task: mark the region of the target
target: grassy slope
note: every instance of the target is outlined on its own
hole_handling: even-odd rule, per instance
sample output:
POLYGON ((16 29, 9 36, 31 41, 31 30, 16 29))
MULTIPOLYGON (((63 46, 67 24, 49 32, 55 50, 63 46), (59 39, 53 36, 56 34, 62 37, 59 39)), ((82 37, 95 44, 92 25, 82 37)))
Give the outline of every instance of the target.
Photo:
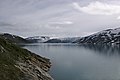
POLYGON ((25 49, 23 49, 15 45, 14 45, 11 43, 5 40, 0 38, 0 80, 21 80, 21 76, 22 77, 24 76, 20 70, 16 67, 15 68, 16 61, 25 61, 27 59, 31 59, 32 57, 37 58, 39 57, 39 61, 46 62, 44 61, 48 61, 48 59, 46 59, 32 53, 25 49))

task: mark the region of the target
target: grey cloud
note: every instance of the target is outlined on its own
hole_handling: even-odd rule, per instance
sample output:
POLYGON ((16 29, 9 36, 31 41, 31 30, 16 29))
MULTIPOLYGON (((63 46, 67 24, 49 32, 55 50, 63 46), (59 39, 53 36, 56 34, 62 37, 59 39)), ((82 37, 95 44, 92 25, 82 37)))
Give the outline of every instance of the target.
MULTIPOLYGON (((66 36, 81 36, 85 35, 89 33, 95 32, 103 29, 116 27, 116 26, 120 25, 119 20, 116 20, 116 19, 118 15, 106 16, 99 16, 83 13, 75 9, 74 10, 73 3, 75 2, 79 3, 80 6, 85 6, 92 2, 97 1, 95 0, 0 0, 0 32, 8 32, 16 34, 23 36, 45 35, 66 36)), ((118 0, 96 0, 105 3, 110 3, 119 4, 118 0)))
POLYGON ((0 27, 10 26, 13 27, 14 25, 9 23, 1 22, 0 23, 0 27))

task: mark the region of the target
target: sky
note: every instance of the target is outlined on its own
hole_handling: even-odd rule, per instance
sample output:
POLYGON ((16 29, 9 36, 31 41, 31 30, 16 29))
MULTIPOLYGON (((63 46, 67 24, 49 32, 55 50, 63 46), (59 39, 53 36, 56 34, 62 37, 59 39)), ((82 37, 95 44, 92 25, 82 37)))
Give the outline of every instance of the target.
POLYGON ((120 0, 0 0, 0 33, 9 33, 25 37, 34 36, 43 36, 62 37, 67 37, 80 36, 84 36, 100 31, 111 28, 116 28, 120 27, 120 0))

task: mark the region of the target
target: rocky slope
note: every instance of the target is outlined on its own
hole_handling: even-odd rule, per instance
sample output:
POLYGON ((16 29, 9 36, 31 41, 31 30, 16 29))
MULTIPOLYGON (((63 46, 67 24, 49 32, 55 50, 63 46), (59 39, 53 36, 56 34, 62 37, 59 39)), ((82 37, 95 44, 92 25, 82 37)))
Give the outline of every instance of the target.
POLYGON ((117 29, 109 29, 96 33, 89 36, 83 37, 74 43, 85 44, 110 44, 111 45, 120 44, 120 28, 115 28, 117 29))
POLYGON ((11 43, 10 41, 0 38, 0 80, 53 80, 51 76, 48 73, 49 69, 51 66, 50 60, 37 55, 25 49, 23 49, 11 43))

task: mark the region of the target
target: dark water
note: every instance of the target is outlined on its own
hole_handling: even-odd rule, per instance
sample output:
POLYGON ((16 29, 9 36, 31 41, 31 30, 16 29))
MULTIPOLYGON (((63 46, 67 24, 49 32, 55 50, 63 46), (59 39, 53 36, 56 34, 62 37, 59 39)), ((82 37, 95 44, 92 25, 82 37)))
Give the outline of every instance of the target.
POLYGON ((118 47, 108 46, 95 46, 89 45, 83 46, 72 44, 40 44, 36 43, 38 44, 33 44, 25 45, 24 48, 26 48, 38 54, 46 57, 50 59, 51 59, 52 65, 52 67, 50 73, 55 80, 120 80, 120 49, 118 45, 118 47))

